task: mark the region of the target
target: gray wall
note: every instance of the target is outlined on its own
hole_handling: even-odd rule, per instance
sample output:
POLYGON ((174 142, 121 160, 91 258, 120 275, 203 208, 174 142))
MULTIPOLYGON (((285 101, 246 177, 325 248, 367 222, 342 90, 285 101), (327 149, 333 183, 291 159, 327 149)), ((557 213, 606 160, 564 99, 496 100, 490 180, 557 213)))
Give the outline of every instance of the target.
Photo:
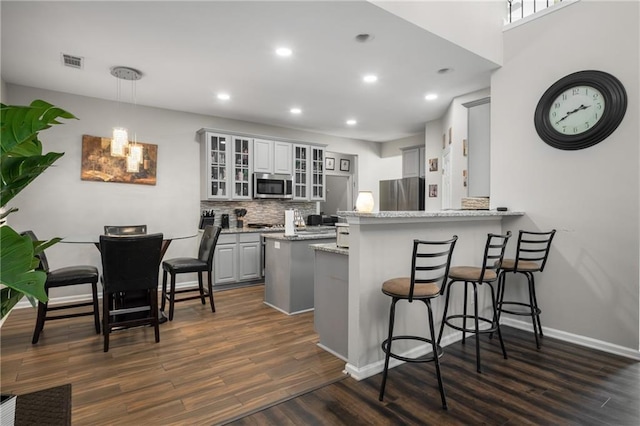
POLYGON ((547 268, 536 282, 543 326, 607 342, 637 351, 639 344, 639 146, 640 134, 638 125, 640 82, 639 2, 601 2, 581 1, 535 20, 504 31, 504 65, 492 77, 491 98, 492 133, 491 160, 491 203, 526 212, 526 216, 510 229, 559 229, 547 268), (595 146, 580 151, 563 151, 548 146, 538 137, 533 124, 533 114, 539 98, 550 85, 567 74, 588 69, 607 71, 621 80, 627 91, 629 104, 626 115, 619 128, 606 140, 595 146), (560 40, 572 48, 557 48, 560 40))

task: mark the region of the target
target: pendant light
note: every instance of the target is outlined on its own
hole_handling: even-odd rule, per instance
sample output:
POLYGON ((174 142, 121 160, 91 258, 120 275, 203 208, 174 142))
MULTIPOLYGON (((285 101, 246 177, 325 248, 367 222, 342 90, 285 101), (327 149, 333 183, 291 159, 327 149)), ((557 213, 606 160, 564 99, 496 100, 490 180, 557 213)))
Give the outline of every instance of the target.
MULTIPOLYGON (((113 129, 113 135, 111 145, 111 156, 126 157, 127 168, 127 172, 139 172, 139 165, 142 161, 143 157, 142 146, 138 144, 134 132, 134 143, 130 145, 127 128, 117 127, 113 129)), ((123 79, 131 82, 131 96, 134 107, 134 113, 137 104, 136 97, 136 81, 142 78, 142 73, 135 69, 121 66, 111 67, 111 74, 117 78, 117 96, 118 106, 120 109, 121 93, 121 83, 123 79)))

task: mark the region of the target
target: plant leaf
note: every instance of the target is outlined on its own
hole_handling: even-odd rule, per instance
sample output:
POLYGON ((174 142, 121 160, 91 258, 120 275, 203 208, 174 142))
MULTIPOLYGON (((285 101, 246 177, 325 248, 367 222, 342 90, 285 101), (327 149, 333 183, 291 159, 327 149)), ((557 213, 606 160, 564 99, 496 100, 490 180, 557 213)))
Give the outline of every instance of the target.
POLYGON ((3 154, 0 158, 0 189, 1 205, 4 206, 36 178, 65 153, 57 153, 51 152, 44 155, 39 155, 28 157, 14 157, 3 154))
POLYGON ((2 260, 2 266, 0 269, 0 284, 12 289, 20 291, 41 301, 46 302, 48 298, 44 289, 44 284, 46 280, 46 273, 42 271, 38 271, 34 270, 34 262, 39 262, 34 256, 34 243, 28 235, 21 236, 8 225, 0 227, 0 257, 2 260))

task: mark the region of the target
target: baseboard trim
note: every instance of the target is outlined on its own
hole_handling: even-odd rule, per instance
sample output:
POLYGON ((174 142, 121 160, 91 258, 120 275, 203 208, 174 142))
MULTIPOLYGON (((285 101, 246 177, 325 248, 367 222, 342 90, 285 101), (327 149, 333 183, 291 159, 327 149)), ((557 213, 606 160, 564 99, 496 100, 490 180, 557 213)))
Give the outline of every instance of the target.
MULTIPOLYGON (((586 347, 640 361, 640 351, 635 351, 629 348, 603 341, 547 327, 542 328, 544 335, 556 339, 586 347)), ((531 322, 528 322, 505 317, 502 317, 500 323, 508 326, 533 333, 533 328, 531 322)))

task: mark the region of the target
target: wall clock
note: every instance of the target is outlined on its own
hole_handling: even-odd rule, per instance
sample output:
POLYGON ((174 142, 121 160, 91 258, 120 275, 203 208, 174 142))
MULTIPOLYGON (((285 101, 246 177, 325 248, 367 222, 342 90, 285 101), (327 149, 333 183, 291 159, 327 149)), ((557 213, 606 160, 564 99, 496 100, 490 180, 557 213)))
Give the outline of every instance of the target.
POLYGON ((578 150, 592 146, 602 141, 615 131, 625 115, 627 104, 627 96, 623 85, 617 78, 605 72, 592 70, 587 70, 570 74, 562 78, 547 89, 538 102, 534 116, 534 123, 537 132, 544 142, 555 148, 566 150, 578 150))

